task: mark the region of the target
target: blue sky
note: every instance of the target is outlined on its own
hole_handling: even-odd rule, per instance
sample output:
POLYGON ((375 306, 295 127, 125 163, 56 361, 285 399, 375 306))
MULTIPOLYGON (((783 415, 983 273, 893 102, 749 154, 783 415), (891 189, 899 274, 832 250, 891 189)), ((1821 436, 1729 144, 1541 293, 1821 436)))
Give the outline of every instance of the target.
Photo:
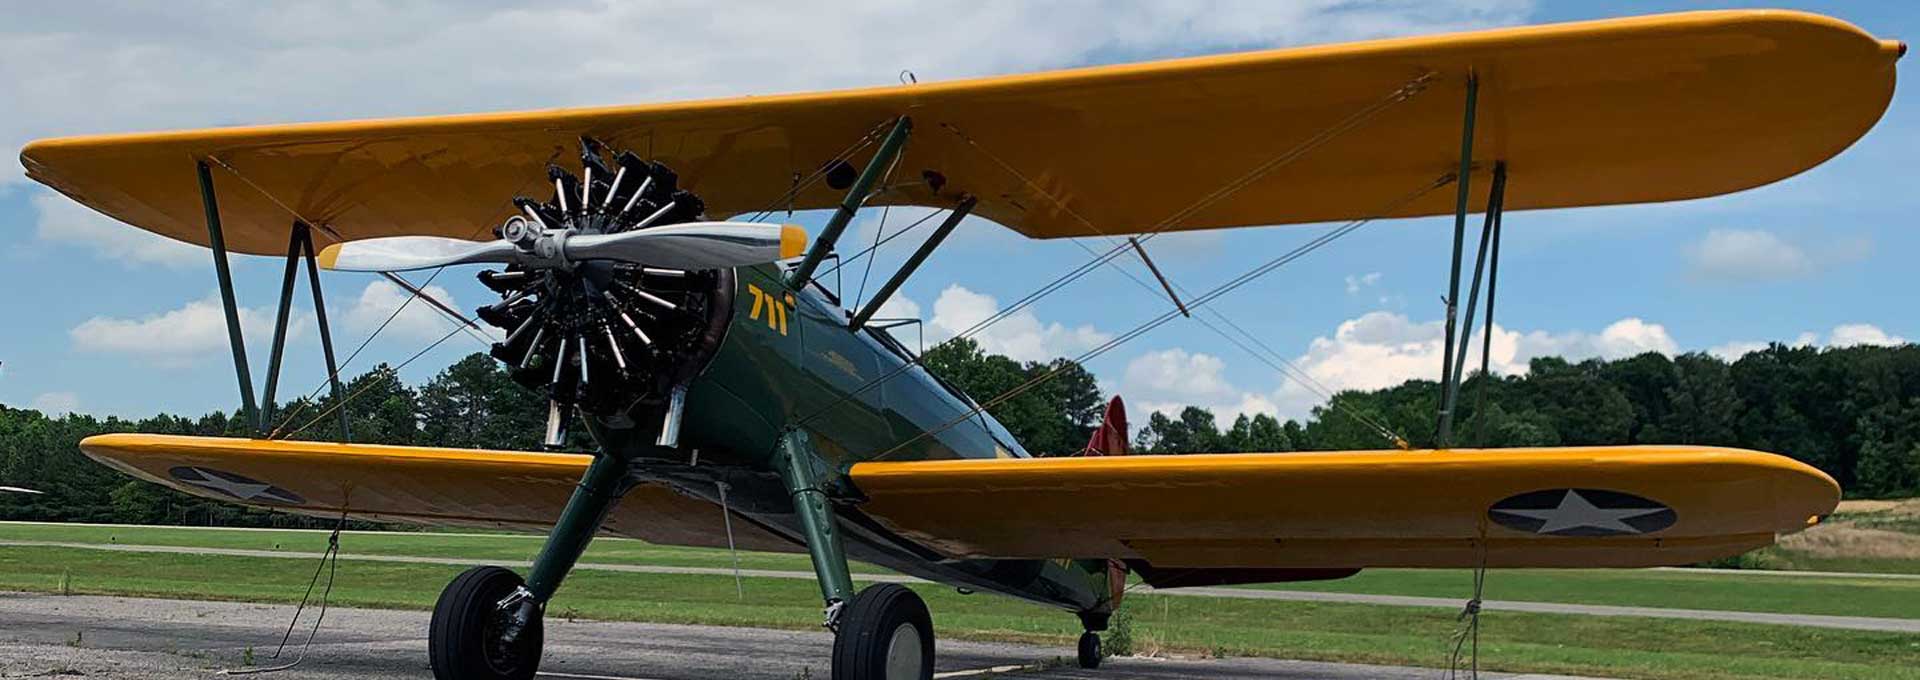
MULTIPOLYGON (((586 4, 539 11, 446 4, 367 5, 350 18, 299 5, 212 12, 184 2, 134 16, 72 4, 0 30, 0 144, 59 134, 632 102, 889 83, 906 67, 925 80, 1379 36, 1650 13, 1703 7, 1678 3, 1480 2, 1077 4, 851 8, 827 18, 772 5, 709 12, 691 4, 640 8, 586 4), (505 34, 612 50, 642 36, 673 59, 539 64, 500 48, 505 34)), ((1920 95, 1906 87, 1874 130, 1836 160, 1787 181, 1729 196, 1674 204, 1515 213, 1508 217, 1499 306, 1501 368, 1518 371, 1532 355, 1621 356, 1647 350, 1736 352, 1755 343, 1889 343, 1920 337, 1920 319, 1907 296, 1920 287, 1912 162, 1920 148, 1920 95)), ((0 286, 0 404, 123 415, 230 409, 237 399, 206 252, 148 238, 29 183, 16 171, 0 179, 0 286)), ((1449 221, 1424 218, 1377 223, 1221 301, 1234 320, 1329 387, 1374 387, 1435 373, 1449 221)), ((1319 398, 1194 322, 1175 322, 1090 362, 1105 388, 1127 395, 1137 410, 1182 403, 1298 416, 1319 398)), ((985 223, 964 227, 904 289, 900 306, 926 317, 937 340, 1088 257, 1071 242, 1029 242, 985 223)), ((1158 313, 1161 303, 1113 271, 1100 271, 986 333, 988 347, 1026 359, 1077 353, 1158 313)), ((1293 227, 1163 237, 1151 245, 1163 269, 1190 290, 1201 291, 1326 229, 1293 227)), ((361 274, 324 276, 338 343, 351 350, 403 296, 361 274)), ((234 264, 257 376, 261 375, 281 264, 273 258, 237 257, 234 264)), ((1864 2, 1788 4, 1848 20, 1883 38, 1920 38, 1920 7, 1864 2)), ((416 304, 348 370, 402 360, 452 327, 416 304)), ((312 390, 323 376, 303 291, 283 394, 312 390)), ((416 382, 483 344, 457 335, 404 371, 416 382)), ((488 301, 469 270, 450 270, 434 282, 461 309, 488 301)), ((872 285, 914 246, 910 236, 883 253, 872 285)), ((871 239, 879 214, 870 210, 848 239, 871 239)), ((919 214, 896 209, 887 222, 897 228, 919 214)))

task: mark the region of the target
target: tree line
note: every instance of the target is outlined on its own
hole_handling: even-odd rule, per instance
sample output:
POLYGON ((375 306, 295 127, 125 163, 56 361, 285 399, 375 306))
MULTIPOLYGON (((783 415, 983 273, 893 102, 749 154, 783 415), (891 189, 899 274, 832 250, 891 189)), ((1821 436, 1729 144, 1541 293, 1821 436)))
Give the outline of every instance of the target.
MULTIPOLYGON (((1775 345, 1729 362, 1702 352, 1671 357, 1653 353, 1615 360, 1533 359, 1525 375, 1471 375, 1462 386, 1454 444, 1487 447, 1640 444, 1692 444, 1739 447, 1787 454, 1828 472, 1854 497, 1920 496, 1920 346, 1819 349, 1775 345)), ((268 526, 331 526, 327 520, 256 510, 193 497, 124 476, 83 457, 75 444, 84 437, 112 431, 243 437, 252 431, 245 419, 218 412, 196 417, 163 414, 137 420, 69 413, 58 417, 0 405, 0 485, 40 489, 41 495, 0 493, 0 519, 268 526)), ((387 365, 375 367, 344 385, 350 408, 340 408, 331 395, 297 399, 277 406, 274 427, 292 439, 339 440, 342 411, 355 442, 537 450, 547 411, 543 399, 513 383, 492 358, 476 353, 456 362, 422 385, 409 386, 387 365)), ((1261 414, 1238 416, 1224 427, 1208 409, 1190 405, 1171 414, 1155 412, 1136 426, 1135 452, 1164 454, 1389 449, 1395 436, 1418 448, 1433 446, 1440 386, 1432 380, 1413 380, 1381 390, 1339 392, 1302 421, 1261 414)), ((1093 375, 1068 359, 1020 363, 962 338, 933 348, 924 359, 931 371, 985 403, 1024 385, 1025 389, 987 408, 1035 455, 1075 455, 1100 421, 1104 398, 1093 375)))

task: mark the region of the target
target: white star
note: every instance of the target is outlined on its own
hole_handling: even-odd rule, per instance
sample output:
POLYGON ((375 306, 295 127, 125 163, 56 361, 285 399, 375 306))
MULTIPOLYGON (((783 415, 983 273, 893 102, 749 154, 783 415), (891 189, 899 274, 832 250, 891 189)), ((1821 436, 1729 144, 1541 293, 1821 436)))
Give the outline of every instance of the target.
POLYGON ((239 499, 250 501, 262 496, 267 496, 266 492, 273 487, 268 484, 231 481, 222 476, 210 473, 196 468, 195 471, 200 473, 203 479, 195 480, 180 480, 190 484, 218 491, 239 499))
POLYGON ((1584 527, 1590 527, 1620 533, 1637 534, 1642 532, 1622 520, 1663 512, 1664 508, 1635 508, 1607 509, 1596 507, 1572 489, 1568 489, 1557 507, 1550 509, 1496 509, 1496 512, 1541 520, 1545 522, 1536 532, 1544 534, 1584 527))

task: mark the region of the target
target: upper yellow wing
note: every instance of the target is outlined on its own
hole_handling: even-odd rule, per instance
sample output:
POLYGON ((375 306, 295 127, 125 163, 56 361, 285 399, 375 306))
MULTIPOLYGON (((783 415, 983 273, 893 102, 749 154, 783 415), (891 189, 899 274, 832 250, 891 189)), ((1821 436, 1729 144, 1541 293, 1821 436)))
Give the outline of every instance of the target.
POLYGON ((852 480, 870 499, 861 509, 903 534, 954 557, 1107 557, 1148 560, 1155 568, 1286 568, 1469 567, 1483 563, 1491 567, 1629 567, 1686 564, 1737 554, 1772 543, 1776 535, 1801 530, 1837 506, 1839 485, 1816 469, 1778 455, 1720 448, 1635 446, 1476 450, 1093 457, 925 462, 868 462, 852 467, 852 480))
MULTIPOLYGON (((196 495, 325 517, 349 513, 355 518, 440 526, 515 528, 546 531, 556 520, 591 459, 586 455, 138 434, 111 434, 88 437, 79 444, 86 455, 125 473, 196 495)), ((721 508, 707 501, 683 495, 657 484, 641 484, 629 492, 603 522, 603 532, 664 544, 727 547, 721 508)), ((748 522, 733 523, 738 546, 744 549, 791 551, 797 546, 748 522)))
MULTIPOLYGON (((297 216, 353 239, 411 233, 476 239, 510 213, 512 195, 542 193, 544 164, 572 155, 583 133, 661 160, 677 170, 717 216, 771 208, 833 206, 840 193, 817 184, 782 203, 796 175, 808 175, 896 115, 910 115, 916 124, 898 175, 918 179, 928 170, 946 177, 939 189, 918 181, 875 198, 882 203, 947 206, 962 192, 979 196, 978 213, 1035 238, 1145 231, 1251 170, 1306 145, 1313 149, 1172 226, 1182 230, 1364 218, 1456 168, 1465 80, 1478 73, 1481 96, 1475 158, 1510 163, 1509 209, 1662 201, 1728 193, 1792 176, 1838 153, 1874 125, 1890 101, 1901 43, 1881 41, 1840 20, 1790 11, 1700 12, 1289 49, 917 85, 666 104, 78 137, 35 141, 20 154, 28 175, 122 221, 184 241, 207 242, 193 163, 213 160, 229 248, 272 255, 284 251, 288 224, 297 216), (1423 75, 1433 79, 1423 91, 1318 144, 1309 141, 1423 75)), ((1384 216, 1450 213, 1452 192, 1438 190, 1384 216)))

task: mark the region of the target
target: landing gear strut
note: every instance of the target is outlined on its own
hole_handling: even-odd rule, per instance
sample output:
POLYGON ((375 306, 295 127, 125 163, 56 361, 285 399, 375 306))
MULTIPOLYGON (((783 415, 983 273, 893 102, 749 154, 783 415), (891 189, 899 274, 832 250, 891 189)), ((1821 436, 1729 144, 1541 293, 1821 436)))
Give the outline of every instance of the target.
POLYGON ((922 598, 899 584, 879 583, 855 593, 833 506, 829 501, 822 462, 803 431, 792 430, 783 437, 776 460, 788 488, 809 549, 826 606, 824 626, 835 632, 832 660, 832 680, 932 680, 935 641, 930 616, 922 598))
POLYGON ((472 568, 455 579, 442 593, 430 623, 429 656, 436 680, 529 680, 537 671, 543 645, 543 608, 587 546, 611 507, 632 486, 627 477, 629 460, 607 449, 596 455, 562 513, 525 581, 508 569, 489 566, 472 568))

